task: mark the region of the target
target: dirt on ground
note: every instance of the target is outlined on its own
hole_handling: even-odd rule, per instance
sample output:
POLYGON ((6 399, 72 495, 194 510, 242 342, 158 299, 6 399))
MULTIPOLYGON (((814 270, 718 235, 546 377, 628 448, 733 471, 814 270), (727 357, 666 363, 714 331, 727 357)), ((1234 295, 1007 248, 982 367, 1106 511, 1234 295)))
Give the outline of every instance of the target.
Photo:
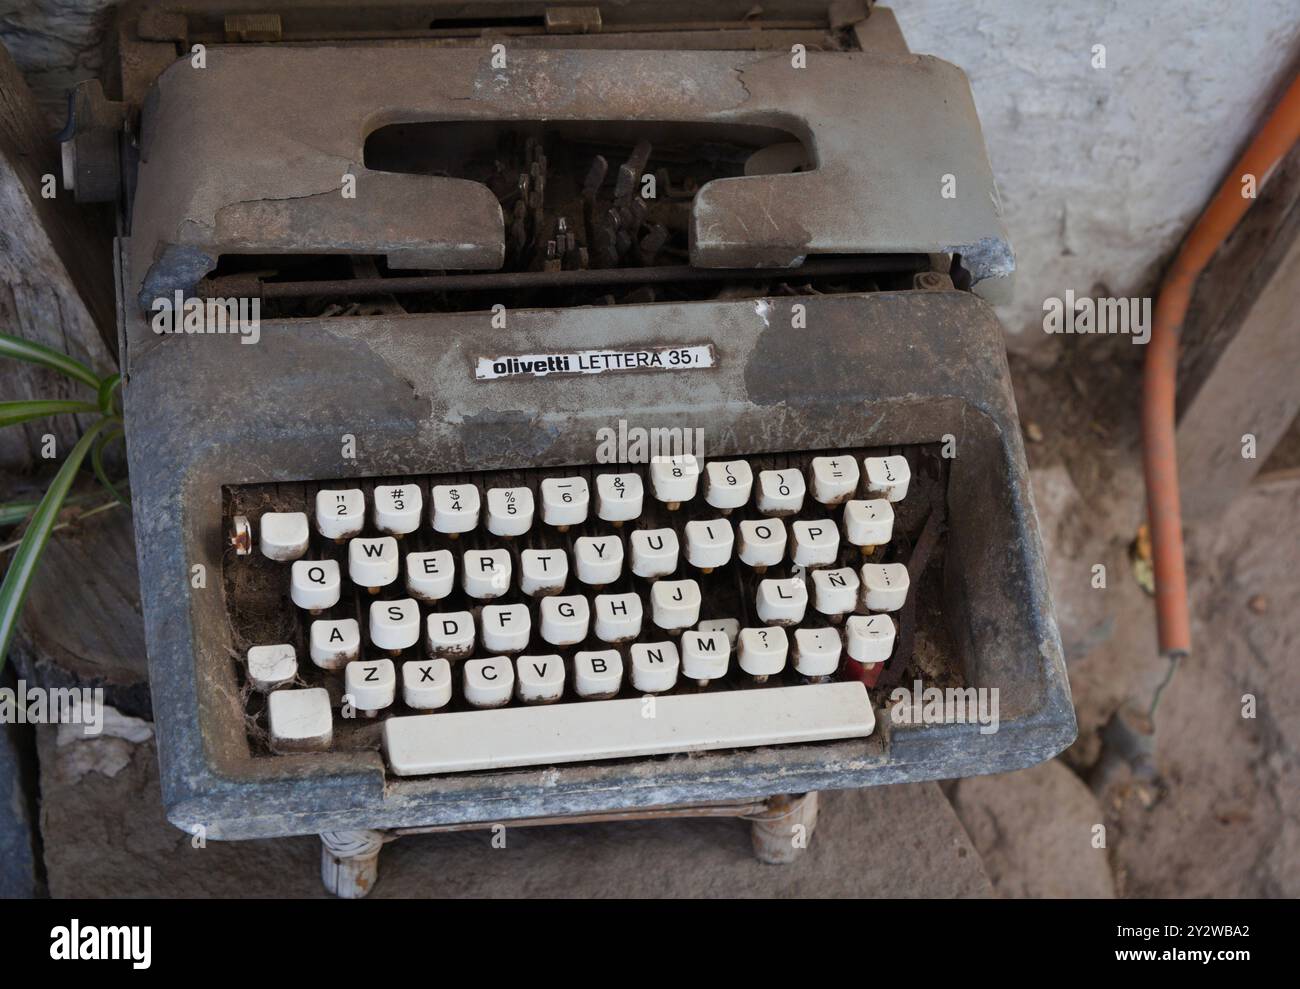
POLYGON ((1099 338, 1049 370, 1012 365, 1079 727, 1079 738, 1054 764, 1000 777, 959 781, 949 792, 1001 895, 1114 895, 1139 897, 1300 895, 1300 776, 1298 769, 1300 678, 1290 660, 1300 639, 1300 586, 1294 566, 1300 555, 1300 479, 1294 471, 1270 469, 1218 519, 1187 532, 1188 569, 1192 592, 1194 652, 1174 670, 1158 655, 1153 602, 1136 578, 1130 551, 1144 514, 1139 441, 1140 349, 1121 339, 1099 338), (1083 850, 1096 848, 1103 841, 1108 878, 1083 850), (1161 684, 1168 681, 1150 722, 1147 717, 1161 684), (1096 587, 1096 564, 1105 566, 1105 587, 1096 587))

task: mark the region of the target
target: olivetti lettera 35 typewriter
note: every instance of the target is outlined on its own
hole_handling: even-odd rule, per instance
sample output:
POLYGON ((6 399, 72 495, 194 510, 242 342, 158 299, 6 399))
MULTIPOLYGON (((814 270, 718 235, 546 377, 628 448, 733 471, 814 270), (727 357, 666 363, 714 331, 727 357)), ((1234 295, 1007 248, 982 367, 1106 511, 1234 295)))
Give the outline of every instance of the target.
POLYGON ((967 80, 952 64, 906 52, 889 11, 852 2, 716 3, 622 4, 548 8, 541 3, 458 4, 276 5, 276 15, 236 0, 223 5, 161 2, 134 8, 121 27, 122 79, 75 96, 68 159, 83 199, 105 184, 121 204, 118 268, 130 468, 163 789, 170 820, 217 838, 430 827, 714 802, 1011 770, 1058 753, 1075 731, 999 324, 985 300, 1005 293, 1014 265, 967 80), (897 717, 893 695, 921 688, 997 693, 997 731, 972 719, 897 717), (179 301, 169 333, 157 317, 179 301))

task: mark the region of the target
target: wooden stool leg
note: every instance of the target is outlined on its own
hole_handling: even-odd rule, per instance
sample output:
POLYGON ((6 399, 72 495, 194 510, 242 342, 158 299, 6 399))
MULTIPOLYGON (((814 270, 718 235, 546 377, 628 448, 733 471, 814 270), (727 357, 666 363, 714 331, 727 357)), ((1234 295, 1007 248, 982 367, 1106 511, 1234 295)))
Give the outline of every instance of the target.
POLYGON ((366 896, 378 880, 379 857, 384 841, 384 832, 376 830, 321 832, 322 851, 321 870, 322 882, 328 892, 341 898, 361 898, 366 896))
POLYGON ((811 792, 800 795, 780 795, 769 798, 767 814, 753 820, 751 833, 755 856, 766 864, 787 864, 793 861, 808 847, 816 827, 818 812, 818 792, 811 792))

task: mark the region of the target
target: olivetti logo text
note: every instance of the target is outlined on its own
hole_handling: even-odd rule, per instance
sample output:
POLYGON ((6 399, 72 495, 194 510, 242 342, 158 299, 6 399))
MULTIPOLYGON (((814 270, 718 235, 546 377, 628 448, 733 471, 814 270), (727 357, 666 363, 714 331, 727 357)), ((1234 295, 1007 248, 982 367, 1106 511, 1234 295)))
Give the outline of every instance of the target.
POLYGON ((51 931, 50 957, 54 960, 87 960, 130 961, 134 970, 148 969, 151 964, 151 926, 84 926, 74 917, 67 926, 56 926, 51 931))
POLYGON ((642 464, 692 458, 698 470, 705 460, 704 430, 700 428, 654 427, 629 426, 626 420, 620 419, 616 427, 601 427, 596 434, 597 445, 596 462, 603 464, 642 464))
POLYGON ((527 354, 477 358, 474 377, 481 382, 524 377, 544 377, 552 375, 596 375, 609 372, 660 371, 670 372, 713 368, 717 366, 717 355, 712 344, 657 346, 624 350, 592 350, 527 354))
POLYGON ((177 290, 172 297, 157 297, 151 305, 152 316, 151 327, 155 334, 240 334, 242 344, 256 344, 260 338, 260 298, 209 298, 185 297, 183 291, 177 290))

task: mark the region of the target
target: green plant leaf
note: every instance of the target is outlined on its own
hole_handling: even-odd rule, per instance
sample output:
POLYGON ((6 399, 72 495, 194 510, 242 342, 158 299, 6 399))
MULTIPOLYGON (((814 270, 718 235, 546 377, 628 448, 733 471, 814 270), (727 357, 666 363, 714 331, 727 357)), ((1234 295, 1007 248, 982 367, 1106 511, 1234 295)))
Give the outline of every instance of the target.
POLYGON ((39 503, 34 501, 14 502, 0 504, 0 527, 15 525, 22 522, 28 518, 39 503))
MULTIPOLYGON (((27 520, 32 513, 39 505, 38 501, 25 500, 12 502, 0 503, 0 528, 16 525, 27 520)), ((65 500, 63 505, 68 506, 84 503, 92 499, 94 492, 68 496, 65 500)))
POLYGON ((115 414, 113 403, 114 394, 121 382, 121 376, 118 372, 100 381, 98 392, 98 408, 107 417, 115 414))
POLYGON ((92 451, 91 458, 93 471, 100 482, 119 503, 125 507, 130 507, 129 496, 123 494, 113 482, 109 479, 102 462, 103 451, 106 446, 115 439, 123 435, 123 428, 119 425, 114 428, 101 434, 97 440, 92 451))
POLYGON ((2 668, 38 563, 80 466, 102 432, 114 425, 112 420, 100 419, 81 437, 59 470, 37 507, 0 585, 0 668, 2 668))
POLYGON ((90 402, 70 400, 54 399, 52 400, 24 400, 0 402, 0 428, 30 420, 63 413, 99 412, 99 406, 90 402))
POLYGON ((84 364, 69 356, 39 344, 8 334, 0 333, 0 357, 8 357, 42 365, 60 372, 69 377, 82 382, 98 392, 101 384, 99 377, 84 364))

